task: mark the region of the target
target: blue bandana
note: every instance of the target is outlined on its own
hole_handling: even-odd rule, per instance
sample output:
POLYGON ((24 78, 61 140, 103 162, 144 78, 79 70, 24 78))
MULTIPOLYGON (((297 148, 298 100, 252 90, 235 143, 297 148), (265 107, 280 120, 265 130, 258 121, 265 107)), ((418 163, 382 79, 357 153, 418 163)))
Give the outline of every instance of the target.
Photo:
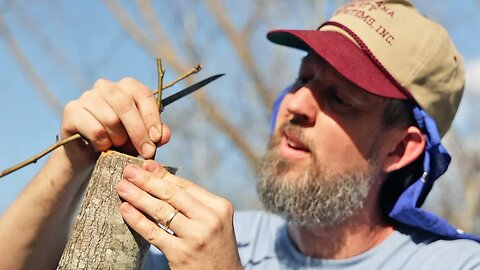
MULTIPOLYGON (((409 186, 399 197, 389 214, 391 218, 401 223, 428 231, 445 238, 452 239, 469 239, 480 242, 480 237, 466 233, 448 223, 448 221, 438 216, 419 207, 430 191, 434 183, 439 177, 445 173, 451 160, 450 156, 445 148, 441 143, 441 138, 434 120, 421 108, 417 104, 413 108, 413 114, 417 123, 419 128, 424 132, 426 140, 423 165, 423 173, 422 177, 409 186)), ((270 131, 273 135, 278 112, 281 102, 285 96, 292 90, 292 86, 287 86, 279 95, 275 101, 273 107, 270 131)))
POLYGON ((418 207, 431 189, 434 183, 439 177, 445 173, 451 160, 450 156, 445 148, 441 143, 441 138, 434 120, 422 109, 417 105, 413 107, 413 114, 417 123, 419 128, 424 132, 426 140, 423 165, 423 176, 407 188, 400 196, 389 214, 390 217, 402 223, 428 231, 447 238, 456 239, 471 239, 480 242, 480 237, 466 233, 448 223, 445 219, 418 207))

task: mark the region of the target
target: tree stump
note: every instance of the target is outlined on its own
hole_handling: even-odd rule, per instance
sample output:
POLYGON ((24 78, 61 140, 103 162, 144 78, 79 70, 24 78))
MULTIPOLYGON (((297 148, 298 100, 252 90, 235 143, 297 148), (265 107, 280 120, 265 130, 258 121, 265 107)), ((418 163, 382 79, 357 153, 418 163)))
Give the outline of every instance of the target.
POLYGON ((57 269, 67 270, 80 269, 141 269, 143 265, 143 259, 149 248, 149 243, 126 225, 119 211, 121 201, 116 191, 116 185, 121 178, 124 167, 128 164, 133 163, 141 165, 143 160, 113 151, 108 151, 100 155, 91 177, 71 235, 62 256, 57 269))

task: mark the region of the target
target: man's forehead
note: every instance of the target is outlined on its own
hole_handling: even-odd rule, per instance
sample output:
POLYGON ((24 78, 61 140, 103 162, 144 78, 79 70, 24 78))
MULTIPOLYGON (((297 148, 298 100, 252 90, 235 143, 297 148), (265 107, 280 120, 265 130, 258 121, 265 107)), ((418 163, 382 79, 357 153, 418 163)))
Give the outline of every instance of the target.
POLYGON ((326 61, 320 56, 314 52, 309 51, 308 54, 301 59, 301 68, 307 68, 307 69, 313 65, 321 67, 322 76, 323 75, 335 80, 336 82, 340 83, 345 87, 340 87, 339 90, 348 92, 348 95, 357 102, 362 103, 366 102, 371 99, 379 99, 385 100, 386 98, 375 95, 364 89, 358 86, 346 78, 326 61))

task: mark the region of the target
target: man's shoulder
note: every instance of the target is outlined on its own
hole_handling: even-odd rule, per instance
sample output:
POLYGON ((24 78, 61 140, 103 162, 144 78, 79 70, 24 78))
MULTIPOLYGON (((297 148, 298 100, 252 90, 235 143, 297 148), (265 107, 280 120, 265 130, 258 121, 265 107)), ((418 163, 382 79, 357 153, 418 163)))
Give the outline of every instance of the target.
MULTIPOLYGON (((407 250, 411 257, 409 262, 418 269, 425 269, 433 267, 439 267, 442 269, 480 269, 480 243, 466 239, 444 239, 431 233, 416 229, 410 229, 408 230, 400 230, 399 232, 405 236, 410 238, 410 247, 408 248, 404 246, 403 250, 407 250)), ((402 252, 402 247, 397 251, 402 252)))
POLYGON ((472 240, 462 239, 448 240, 440 239, 427 244, 423 248, 418 251, 418 256, 423 258, 425 265, 444 267, 448 266, 448 269, 480 269, 480 244, 472 240))

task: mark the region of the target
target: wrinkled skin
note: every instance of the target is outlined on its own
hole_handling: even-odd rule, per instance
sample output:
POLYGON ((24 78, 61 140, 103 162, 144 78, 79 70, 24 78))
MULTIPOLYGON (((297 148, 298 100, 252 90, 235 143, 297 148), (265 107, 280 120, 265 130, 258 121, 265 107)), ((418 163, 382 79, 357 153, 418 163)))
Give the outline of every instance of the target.
MULTIPOLYGON (((146 158, 150 158, 154 155, 156 148, 168 142, 170 138, 170 131, 167 125, 162 123, 153 94, 146 86, 131 78, 125 78, 118 82, 114 82, 102 79, 97 81, 92 89, 83 93, 79 99, 69 102, 65 107, 61 130, 62 139, 79 132, 89 143, 78 140, 56 150, 45 166, 2 218, 0 222, 0 248, 3 258, 0 262, 0 269, 55 269, 57 265, 68 237, 68 220, 72 220, 76 209, 100 151, 114 148, 134 156, 139 154, 146 158)), ((164 168, 154 161, 146 161, 143 168, 133 165, 127 166, 123 174, 124 178, 118 185, 118 193, 125 201, 121 206, 121 213, 127 223, 147 240, 164 252, 172 269, 241 269, 241 264, 238 256, 233 226, 233 207, 229 202, 179 177, 169 174, 164 168), (172 236, 147 217, 147 215, 163 225, 174 208, 180 211, 171 221, 170 228, 176 233, 172 236)))

